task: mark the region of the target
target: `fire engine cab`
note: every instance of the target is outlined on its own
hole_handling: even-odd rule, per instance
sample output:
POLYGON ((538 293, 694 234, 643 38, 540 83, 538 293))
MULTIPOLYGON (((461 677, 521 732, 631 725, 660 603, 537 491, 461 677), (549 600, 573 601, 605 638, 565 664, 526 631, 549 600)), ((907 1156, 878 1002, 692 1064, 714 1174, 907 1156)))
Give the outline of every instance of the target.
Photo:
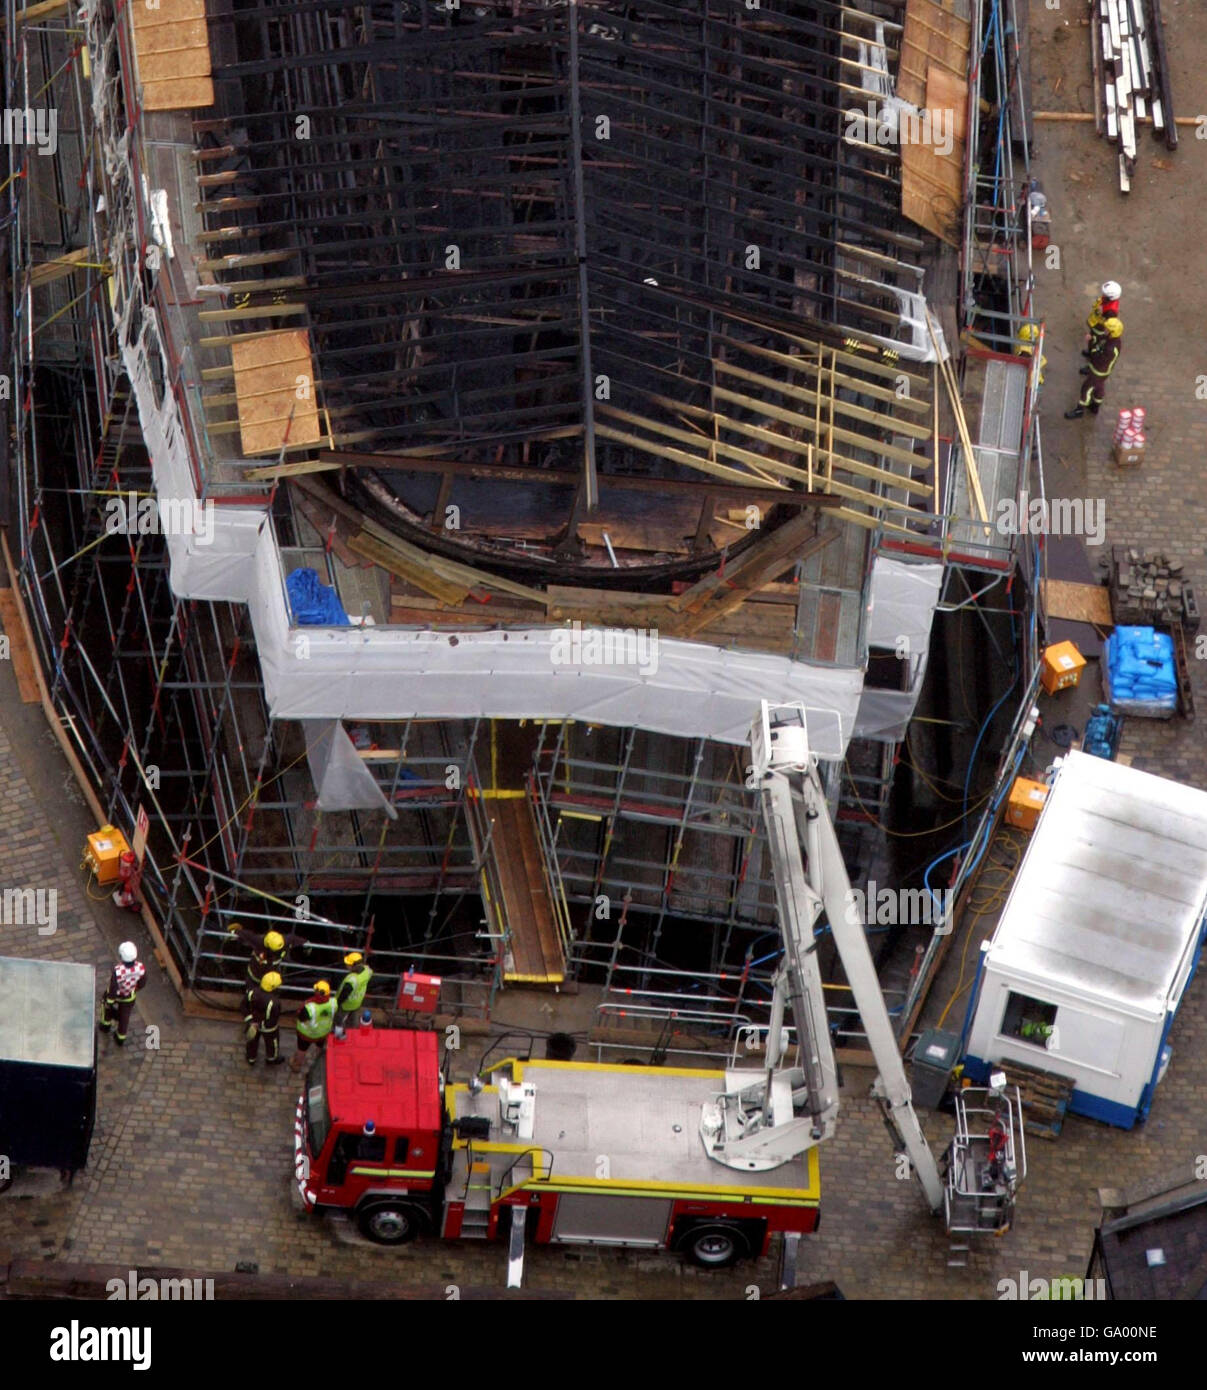
POLYGON ((699 1140, 702 1116, 727 1084, 724 1071, 510 1059, 500 1062, 469 1084, 446 1084, 441 1074, 435 1033, 364 1026, 329 1040, 325 1053, 313 1063, 295 1120, 295 1178, 300 1203, 308 1209, 337 1208, 353 1213, 363 1234, 379 1244, 402 1244, 423 1231, 447 1238, 508 1240, 516 1277, 525 1242, 595 1244, 683 1251, 699 1265, 718 1267, 764 1253, 773 1232, 810 1233, 818 1222, 819 1191, 817 1152, 813 1147, 769 1171, 733 1172, 718 1165, 699 1140))

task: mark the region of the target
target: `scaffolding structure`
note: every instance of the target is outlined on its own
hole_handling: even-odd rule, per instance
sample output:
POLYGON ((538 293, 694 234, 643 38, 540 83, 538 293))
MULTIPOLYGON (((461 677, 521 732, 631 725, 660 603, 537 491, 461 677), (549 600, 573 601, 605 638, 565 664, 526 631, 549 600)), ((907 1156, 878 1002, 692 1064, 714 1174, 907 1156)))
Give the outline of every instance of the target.
MULTIPOLYGON (((942 556, 947 529, 931 413, 940 390, 916 312, 926 276, 923 236, 902 223, 896 152, 845 139, 844 106, 878 89, 900 28, 898 4, 816 2, 752 16, 727 3, 359 5, 310 1, 210 8, 215 107, 193 115, 144 112, 127 9, 104 3, 28 25, 7 0, 7 90, 58 112, 60 149, 50 161, 9 149, 7 249, 13 294, 5 326, 19 412, 8 519, 15 569, 53 705, 113 825, 150 821, 142 889, 189 989, 217 997, 243 976, 232 921, 300 932, 312 951, 287 963, 286 992, 302 994, 352 946, 372 949, 377 1000, 391 1003, 408 966, 442 975, 444 1010, 486 1016, 507 975, 511 940, 488 802, 503 790, 529 799, 568 979, 600 987, 600 1042, 655 1058, 759 1037, 778 934, 759 815, 737 747, 563 719, 520 732, 514 721, 364 718, 345 727, 387 810, 323 809, 313 776, 314 734, 298 719, 273 717, 247 606, 179 596, 163 536, 112 524, 112 500, 153 497, 163 440, 148 434, 125 363, 137 345, 203 504, 261 510, 288 573, 311 567, 336 588, 361 582, 380 623, 390 622, 391 586, 355 566, 304 490, 250 466, 288 462, 339 472, 342 498, 396 533, 460 550, 431 523, 449 506, 535 508, 548 520, 539 539, 481 528, 474 559, 531 584, 555 556, 559 579, 617 587, 616 554, 591 509, 643 484, 693 506, 687 557, 644 554, 663 593, 703 573, 722 585, 741 544, 716 545, 710 528, 721 503, 783 493, 789 516, 822 505, 853 535, 832 575, 811 561, 792 570, 791 658, 858 665, 873 555, 887 533, 942 556), (232 343, 295 326, 309 334, 321 438, 245 455, 232 343), (148 187, 167 189, 176 241, 203 250, 191 269, 172 257, 145 201, 148 187), (896 378, 908 379, 907 408, 893 403, 896 378), (643 1037, 625 1037, 621 1017, 641 1020, 643 1037)), ((861 853, 886 817, 897 742, 866 739, 831 769, 833 808, 861 853)), ((859 1027, 834 975, 833 1026, 854 1047, 859 1027)))

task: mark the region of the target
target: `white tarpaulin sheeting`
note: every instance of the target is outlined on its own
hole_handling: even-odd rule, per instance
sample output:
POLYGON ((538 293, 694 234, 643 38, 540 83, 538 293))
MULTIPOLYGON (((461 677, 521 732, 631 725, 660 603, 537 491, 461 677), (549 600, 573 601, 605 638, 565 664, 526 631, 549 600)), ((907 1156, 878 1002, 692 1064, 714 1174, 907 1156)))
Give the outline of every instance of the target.
POLYGON ((871 584, 867 645, 897 650, 902 639, 908 644, 906 650, 912 655, 926 655, 934 610, 938 602, 945 568, 942 563, 909 564, 878 553, 874 565, 871 584))
POLYGON ((642 652, 642 666, 567 663, 563 629, 533 629, 452 633, 389 628, 289 628, 274 537, 266 530, 257 557, 257 581, 250 603, 268 703, 274 718, 564 718, 744 744, 763 698, 778 703, 803 702, 809 709, 810 743, 820 758, 842 758, 854 724, 863 677, 857 669, 811 666, 771 654, 733 653, 691 642, 660 639, 654 652, 642 652))
POLYGON ((940 595, 945 567, 941 563, 911 564, 881 554, 876 557, 871 582, 871 608, 867 628, 868 646, 897 653, 909 666, 909 688, 905 691, 865 688, 861 696, 854 731, 856 737, 893 741, 903 738, 913 713, 925 673, 933 614, 940 595))
POLYGON ((387 801, 376 780, 361 758, 341 722, 335 719, 301 721, 306 744, 308 760, 317 795, 317 807, 324 811, 362 810, 367 811, 383 811, 392 819, 397 819, 397 812, 387 801))
MULTIPOLYGON (((276 537, 261 507, 215 506, 212 542, 203 545, 197 537, 168 537, 172 591, 180 597, 248 603, 270 712, 274 718, 308 720, 439 718, 564 718, 745 745, 762 700, 807 705, 810 746, 821 759, 843 758, 855 725, 863 681, 860 669, 807 664, 769 653, 731 652, 696 642, 661 638, 626 662, 593 660, 588 630, 568 661, 565 628, 447 633, 388 627, 291 629, 276 537)), ((160 408, 154 402, 145 336, 123 350, 160 496, 195 497, 196 483, 175 401, 169 392, 160 408)), ((328 767, 315 784, 333 775, 328 767)))

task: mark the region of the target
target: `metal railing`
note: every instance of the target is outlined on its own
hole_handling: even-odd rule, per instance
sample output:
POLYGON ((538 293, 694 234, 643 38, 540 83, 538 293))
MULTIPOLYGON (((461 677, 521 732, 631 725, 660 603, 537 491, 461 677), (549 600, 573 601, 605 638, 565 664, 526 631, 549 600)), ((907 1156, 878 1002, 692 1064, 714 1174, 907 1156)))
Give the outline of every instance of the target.
POLYGON ((510 946, 511 934, 504 907, 503 887, 493 843, 493 827, 485 808, 485 799, 476 778, 467 779, 465 800, 466 820, 475 854, 475 868, 478 875, 485 914, 486 935, 495 945, 496 970, 501 980, 510 946))
POLYGON ((565 887, 557 851, 558 832, 551 824, 547 805, 538 792, 535 777, 530 773, 526 779, 528 799, 534 819, 545 889, 551 906, 564 960, 569 963, 574 934, 565 887))
MULTIPOLYGON (((553 1151, 543 1147, 534 1145, 516 1155, 512 1162, 501 1174, 492 1188, 492 1201, 497 1200, 503 1196, 508 1189, 508 1180, 521 1162, 529 1159, 532 1163, 532 1175, 528 1181, 547 1182, 551 1179, 555 1157, 553 1151), (544 1172, 537 1172, 537 1164, 533 1156, 539 1154, 544 1172)), ((514 1186, 521 1186, 523 1182, 518 1182, 514 1186)))

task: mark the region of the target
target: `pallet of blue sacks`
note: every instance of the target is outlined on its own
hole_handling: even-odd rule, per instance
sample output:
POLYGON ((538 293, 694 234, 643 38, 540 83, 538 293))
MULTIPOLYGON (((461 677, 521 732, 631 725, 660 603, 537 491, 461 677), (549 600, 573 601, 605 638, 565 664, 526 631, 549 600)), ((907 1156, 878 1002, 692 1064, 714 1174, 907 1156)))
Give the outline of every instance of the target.
POLYGON ((1103 666, 1103 682, 1111 713, 1147 718, 1171 719, 1178 710, 1178 685, 1173 643, 1170 635, 1150 627, 1125 627, 1118 627, 1106 641, 1103 666))

